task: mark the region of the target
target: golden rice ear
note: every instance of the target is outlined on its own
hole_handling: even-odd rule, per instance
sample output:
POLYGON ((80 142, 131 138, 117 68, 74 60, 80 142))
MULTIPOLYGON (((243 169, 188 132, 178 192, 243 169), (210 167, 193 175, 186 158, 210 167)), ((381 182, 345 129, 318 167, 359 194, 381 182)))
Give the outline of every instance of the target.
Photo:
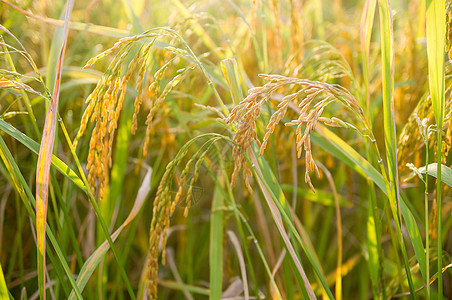
MULTIPOLYGON (((310 137, 319 121, 331 126, 338 126, 336 120, 322 117, 323 110, 332 102, 340 102, 354 112, 361 120, 365 120, 363 111, 354 97, 349 91, 342 87, 321 82, 275 75, 259 74, 259 77, 269 81, 263 86, 250 89, 247 97, 234 107, 226 122, 238 121, 238 127, 233 140, 236 144, 234 148, 234 158, 235 166, 231 181, 234 185, 241 169, 248 174, 249 164, 243 152, 249 151, 253 139, 260 144, 256 137, 255 122, 259 116, 262 105, 274 96, 277 90, 289 86, 299 87, 299 90, 283 97, 279 101, 278 108, 272 115, 266 129, 259 153, 263 155, 269 139, 278 124, 285 115, 289 106, 294 106, 299 116, 297 120, 293 120, 285 125, 297 125, 296 136, 297 155, 299 159, 304 149, 306 158, 306 172, 305 179, 307 184, 313 189, 308 172, 313 171, 320 174, 312 156, 310 137), (298 97, 302 98, 298 104, 298 97), (304 132, 302 124, 306 126, 304 132)), ((346 126, 357 129, 350 124, 346 126)))
POLYGON ((167 231, 170 225, 170 218, 179 204, 183 203, 185 207, 183 211, 184 216, 186 217, 193 203, 194 199, 195 186, 201 166, 211 149, 220 136, 216 135, 197 149, 193 154, 189 150, 194 139, 185 144, 172 161, 168 164, 158 187, 156 196, 153 203, 153 214, 150 229, 150 233, 148 257, 146 268, 146 276, 147 286, 151 299, 157 299, 157 289, 158 259, 161 252, 162 264, 164 264, 166 255, 167 231), (174 200, 172 202, 172 196, 173 192, 170 189, 173 178, 175 178, 179 186, 174 200), (189 158, 179 176, 177 176, 176 170, 181 167, 182 162, 189 158), (189 176, 190 172, 194 173, 192 177, 189 176))
MULTIPOLYGON (((157 297, 158 258, 160 251, 159 246, 162 238, 162 245, 161 245, 163 253, 166 245, 166 230, 169 225, 169 219, 171 203, 171 198, 169 190, 169 181, 174 173, 174 164, 169 163, 165 172, 159 185, 153 207, 153 215, 151 223, 150 231, 149 246, 146 277, 148 291, 150 299, 156 299, 157 297)), ((164 253, 161 258, 164 259, 164 253)))
POLYGON ((98 60, 116 51, 117 53, 105 74, 98 83, 94 90, 87 99, 88 105, 83 115, 79 131, 74 141, 74 146, 77 146, 80 139, 87 127, 89 122, 94 122, 94 127, 90 141, 88 163, 89 182, 94 191, 102 198, 105 187, 109 185, 109 174, 112 163, 112 151, 117 125, 125 97, 127 86, 135 86, 137 93, 134 103, 134 109, 132 120, 131 133, 135 134, 138 128, 138 117, 143 103, 151 103, 146 120, 146 134, 142 147, 142 159, 146 157, 153 132, 153 121, 158 111, 162 110, 165 98, 180 82, 186 73, 195 69, 192 60, 182 60, 185 65, 181 69, 181 62, 177 59, 186 55, 188 51, 177 48, 174 44, 182 42, 173 37, 168 41, 169 45, 163 48, 153 47, 157 39, 168 39, 168 36, 163 29, 161 32, 148 32, 138 35, 121 39, 111 48, 89 60, 85 68, 92 66, 98 60), (124 62, 131 52, 132 46, 136 44, 140 48, 129 64, 126 71, 121 71, 124 62), (166 71, 178 67, 173 76, 166 84, 162 92, 160 92, 160 84, 165 81, 166 71), (157 72, 153 76, 149 68, 151 63, 158 65, 161 57, 166 58, 157 72), (161 53, 169 55, 157 55, 161 53))
MULTIPOLYGON (((422 97, 411 115, 403 128, 398 140, 397 151, 397 155, 400 162, 400 166, 405 166, 407 163, 421 159, 421 152, 412 149, 419 149, 425 142, 419 129, 419 126, 425 126, 427 129, 426 136, 431 146, 433 142, 430 138, 432 131, 428 129, 434 121, 434 117, 430 95, 422 97), (419 118, 422 124, 418 125, 418 120, 419 118)), ((445 110, 447 112, 444 118, 444 124, 443 128, 444 132, 441 150, 444 158, 448 155, 451 148, 452 126, 452 99, 451 97, 446 97, 445 110)), ((451 87, 446 90, 446 94, 450 93, 451 87)))
POLYGON ((315 189, 313 185, 312 184, 308 171, 306 169, 305 176, 305 181, 313 192, 315 193, 315 189))

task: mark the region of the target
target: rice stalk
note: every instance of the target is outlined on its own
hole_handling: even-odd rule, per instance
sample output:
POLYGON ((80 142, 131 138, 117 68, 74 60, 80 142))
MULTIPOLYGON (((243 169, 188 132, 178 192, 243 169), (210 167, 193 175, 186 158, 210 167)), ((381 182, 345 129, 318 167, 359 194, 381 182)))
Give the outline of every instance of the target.
MULTIPOLYGON (((386 298, 385 291, 385 285, 383 271, 383 252, 381 246, 381 225, 375 189, 374 185, 371 180, 368 180, 369 189, 368 194, 369 204, 367 222, 367 241, 369 257, 368 262, 374 296, 377 298, 386 298), (380 294, 379 283, 381 287, 381 292, 380 294)), ((371 105, 369 87, 369 60, 371 37, 377 0, 366 0, 361 19, 360 40, 362 55, 364 89, 363 98, 363 106, 365 106, 365 114, 371 128, 373 123, 372 120, 371 105)), ((366 154, 371 163, 375 163, 371 154, 370 143, 366 139, 366 154)))
MULTIPOLYGON (((34 196, 13 157, 1 135, 0 138, 0 156, 7 167, 11 172, 14 187, 16 188, 23 203, 29 216, 32 220, 33 223, 36 223, 36 215, 34 212, 34 208, 36 208, 36 201, 34 196)), ((63 267, 65 274, 69 280, 71 286, 74 290, 77 299, 82 299, 81 293, 78 288, 61 249, 49 225, 47 223, 46 234, 49 239, 57 254, 58 261, 63 267)), ((52 260, 53 256, 49 256, 53 264, 57 264, 52 260)))
MULTIPOLYGON (((428 196, 429 192, 428 178, 428 174, 426 173, 424 182, 425 186, 425 196, 424 200, 425 218, 425 231, 426 235, 425 239, 426 257, 425 281, 427 288, 426 287, 427 294, 427 299, 430 299, 430 286, 428 281, 430 277, 430 253, 429 255, 430 250, 429 231, 429 213, 428 196)), ((428 123, 428 118, 421 119, 414 113, 414 117, 418 124, 419 130, 424 142, 425 146, 425 165, 427 169, 429 158, 429 151, 428 147, 429 143, 429 137, 432 133, 431 126, 427 127, 428 123)))
MULTIPOLYGON (((224 250, 223 246, 224 240, 224 213, 223 209, 224 205, 224 200, 219 185, 215 189, 212 204, 212 210, 210 234, 209 260, 210 270, 210 292, 209 299, 221 299, 223 290, 222 285, 223 285, 224 269, 223 265, 224 263, 224 250)), ((223 180, 220 174, 221 170, 219 172, 219 182, 221 186, 223 180)))
MULTIPOLYGON (((441 149, 442 141, 442 128, 444 120, 445 104, 445 62, 444 58, 446 33, 446 14, 445 1, 439 0, 430 0, 426 2, 427 51, 428 61, 429 89, 432 99, 432 103, 437 129, 437 155, 436 160, 438 165, 441 165, 442 153, 441 149)), ((442 208, 441 185, 441 168, 437 168, 437 172, 436 197, 437 211, 437 237, 438 272, 442 271, 442 208)), ((441 273, 438 277, 438 299, 443 299, 443 279, 441 273)))
POLYGON ((387 185, 389 202, 393 218, 396 224, 397 238, 404 261, 405 270, 407 277, 412 299, 416 298, 414 291, 414 287, 403 237, 401 232, 402 218, 399 188, 400 190, 397 162, 396 133, 394 99, 394 42, 392 13, 389 0, 378 0, 380 16, 381 46, 382 56, 382 84, 383 102, 384 124, 385 147, 388 166, 388 170, 387 185))
POLYGON ((67 43, 68 30, 68 23, 72 12, 74 1, 67 1, 66 7, 63 40, 57 61, 56 74, 52 96, 48 111, 46 115, 45 121, 38 158, 36 176, 36 236, 37 240, 38 282, 40 298, 46 300, 46 226, 48 201, 49 183, 51 161, 55 138, 56 126, 59 98, 61 76, 63 65, 63 61, 67 43))

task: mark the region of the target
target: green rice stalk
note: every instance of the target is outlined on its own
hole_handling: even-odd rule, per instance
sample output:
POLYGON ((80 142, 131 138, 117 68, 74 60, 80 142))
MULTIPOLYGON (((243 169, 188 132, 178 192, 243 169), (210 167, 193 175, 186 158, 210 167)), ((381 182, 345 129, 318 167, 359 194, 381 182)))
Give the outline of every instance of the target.
MULTIPOLYGON (((381 248, 381 226, 374 185, 371 180, 368 180, 369 189, 368 194, 369 203, 368 207, 367 224, 367 244, 369 256, 368 262, 373 292, 376 298, 385 298, 385 288, 383 272, 383 252, 381 248), (380 282, 382 294, 379 291, 378 283, 380 282)), ((369 57, 371 37, 377 0, 366 0, 361 21, 361 31, 360 31, 362 55, 364 90, 364 101, 363 105, 366 109, 365 114, 371 129, 373 124, 372 119, 372 114, 370 110, 369 83, 369 57)), ((366 138, 366 154, 371 163, 373 163, 373 156, 371 155, 370 142, 366 138)))
POLYGON ((399 184, 397 158, 395 118, 394 113, 394 45, 392 14, 391 8, 389 0, 379 0, 380 23, 381 39, 382 62, 383 100, 384 126, 385 142, 386 154, 388 166, 388 177, 386 177, 388 187, 388 196, 393 217, 396 224, 397 237, 404 261, 405 270, 407 276, 412 299, 416 299, 415 291, 412 278, 405 246, 401 229, 402 218, 401 207, 399 192, 399 184))
POLYGON ((4 299, 8 299, 9 298, 9 294, 8 289, 6 285, 6 284, 3 271, 0 263, 0 298, 4 299))
MULTIPOLYGON (((36 217, 33 209, 36 208, 36 201, 31 190, 19 169, 3 138, 0 135, 0 156, 7 167, 15 187, 26 208, 28 214, 34 224, 36 221, 36 217)), ((66 276, 69 281, 71 286, 74 290, 76 296, 78 300, 83 299, 67 263, 66 258, 61 249, 50 227, 46 224, 46 234, 56 253, 58 259, 64 270, 66 276)), ((53 255, 48 255, 55 266, 57 261, 53 261, 53 255)))
MULTIPOLYGON (((445 103, 445 64, 444 59, 445 51, 446 25, 445 0, 426 0, 426 25, 428 66, 429 86, 437 128, 437 164, 440 165, 442 153, 441 149, 442 145, 442 129, 444 117, 445 103)), ((442 271, 442 208, 441 185, 441 168, 437 168, 437 179, 436 183, 437 203, 437 240, 438 272, 442 271)), ((443 294, 443 282, 442 275, 438 277, 438 299, 442 300, 443 294)))
POLYGON ((210 251, 209 255, 210 269, 210 292, 209 299, 220 299, 222 294, 223 272, 223 249, 224 223, 223 219, 224 215, 222 208, 224 205, 224 201, 218 187, 216 187, 214 193, 212 204, 212 206, 210 236, 210 251))

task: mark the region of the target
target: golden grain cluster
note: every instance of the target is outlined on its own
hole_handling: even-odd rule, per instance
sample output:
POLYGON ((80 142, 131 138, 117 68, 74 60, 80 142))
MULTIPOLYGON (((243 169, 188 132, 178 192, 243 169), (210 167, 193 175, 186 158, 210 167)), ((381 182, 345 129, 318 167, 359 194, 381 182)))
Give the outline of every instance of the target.
POLYGON ((236 144, 233 151, 235 166, 231 182, 235 184, 239 171, 243 169, 246 184, 250 190, 249 177, 251 177, 251 170, 245 154, 251 149, 251 144, 254 139, 260 147, 260 155, 262 155, 267 145, 269 137, 274 131, 277 125, 285 115, 290 103, 292 108, 298 115, 298 119, 285 123, 286 126, 297 125, 296 132, 297 155, 300 158, 304 149, 306 170, 305 175, 305 181, 313 191, 314 189, 308 172, 315 171, 318 176, 319 172, 312 155, 310 136, 319 122, 328 126, 339 127, 356 127, 335 117, 331 118, 322 117, 323 110, 331 103, 337 101, 348 107, 353 112, 366 124, 363 112, 353 95, 346 89, 338 85, 333 85, 321 82, 275 75, 267 75, 261 74, 260 77, 268 81, 265 85, 248 90, 249 95, 236 106, 226 120, 227 124, 237 121, 238 125, 237 131, 233 139, 236 144), (272 115, 266 129, 262 144, 257 140, 256 121, 260 114, 262 105, 270 99, 280 97, 278 108, 272 115), (277 94, 277 90, 290 86, 294 86, 300 89, 288 95, 284 96, 277 94))
POLYGON ((132 84, 136 91, 131 131, 134 135, 138 128, 138 120, 143 102, 149 110, 145 121, 146 131, 142 145, 142 158, 146 158, 155 125, 154 121, 158 111, 163 109, 166 96, 178 85, 187 72, 195 68, 190 65, 178 70, 175 76, 166 82, 165 73, 173 67, 175 60, 185 54, 184 50, 171 46, 164 47, 160 52, 152 48, 160 34, 156 33, 147 33, 121 39, 110 48, 88 61, 84 68, 88 68, 105 56, 117 52, 112 63, 87 100, 87 106, 83 115, 79 131, 74 141, 74 146, 78 146, 78 141, 82 137, 90 122, 95 123, 91 135, 87 167, 89 171, 88 179, 92 188, 99 193, 100 198, 104 198, 104 190, 109 181, 109 174, 112 163, 112 148, 115 134, 124 99, 132 84), (128 64, 127 72, 122 76, 122 66, 137 43, 141 43, 138 52, 128 64), (158 56, 165 62, 153 74, 151 69, 159 65, 158 56))

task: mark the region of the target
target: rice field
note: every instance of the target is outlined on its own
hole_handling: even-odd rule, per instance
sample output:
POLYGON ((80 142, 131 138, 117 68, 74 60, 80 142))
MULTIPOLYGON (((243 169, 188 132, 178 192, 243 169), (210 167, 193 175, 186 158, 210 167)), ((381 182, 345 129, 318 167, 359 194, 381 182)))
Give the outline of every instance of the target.
POLYGON ((452 131, 452 1, 448 0, 224 0, 126 0, 56 1, 0 0, 0 299, 452 299, 452 131))

